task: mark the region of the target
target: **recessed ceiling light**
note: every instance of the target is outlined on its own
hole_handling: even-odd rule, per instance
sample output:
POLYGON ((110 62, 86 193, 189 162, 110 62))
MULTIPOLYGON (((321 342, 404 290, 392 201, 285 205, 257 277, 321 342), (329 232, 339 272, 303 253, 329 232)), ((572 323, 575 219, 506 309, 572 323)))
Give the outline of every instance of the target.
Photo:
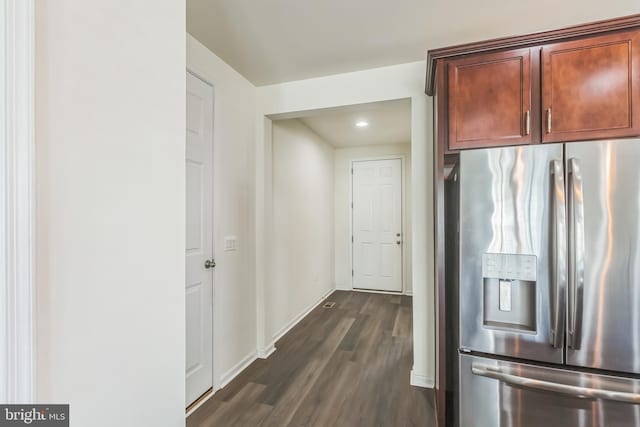
POLYGON ((368 122, 364 121, 360 121, 356 123, 356 126, 359 127, 366 127, 368 126, 368 122))

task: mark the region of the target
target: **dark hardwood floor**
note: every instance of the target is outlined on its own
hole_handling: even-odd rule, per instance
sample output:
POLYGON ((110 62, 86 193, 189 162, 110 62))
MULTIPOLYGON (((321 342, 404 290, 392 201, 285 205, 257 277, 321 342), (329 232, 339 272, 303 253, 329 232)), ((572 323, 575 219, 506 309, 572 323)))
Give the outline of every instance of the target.
POLYGON ((412 363, 412 314, 411 297, 353 292, 336 291, 326 300, 337 302, 333 309, 316 308, 276 344, 277 351, 266 360, 258 359, 228 385, 217 393, 187 419, 187 427, 263 426, 268 427, 302 426, 375 427, 435 426, 433 391, 410 386, 409 380, 412 363))

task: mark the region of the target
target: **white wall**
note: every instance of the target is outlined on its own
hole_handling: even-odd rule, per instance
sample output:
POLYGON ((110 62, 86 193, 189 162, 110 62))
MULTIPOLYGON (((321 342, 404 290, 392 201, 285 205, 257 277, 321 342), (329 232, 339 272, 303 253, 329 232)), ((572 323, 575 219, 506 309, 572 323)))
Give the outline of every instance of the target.
POLYGON ((256 96, 255 87, 191 36, 187 33, 187 68, 213 85, 215 102, 214 111, 214 251, 216 259, 214 301, 214 369, 216 376, 216 385, 221 385, 228 381, 241 365, 256 355, 256 329, 254 256, 254 215, 255 114, 256 96), (237 236, 237 251, 223 252, 224 236, 237 236))
POLYGON ((269 259, 268 243, 270 236, 269 228, 271 211, 271 152, 270 121, 268 117, 311 110, 397 99, 411 98, 411 159, 412 203, 411 210, 413 234, 412 253, 414 356, 413 379, 425 385, 433 384, 434 375, 434 360, 433 239, 432 182, 432 102, 424 93, 425 61, 418 62, 261 87, 257 89, 256 136, 256 282, 258 325, 258 348, 265 348, 267 341, 265 306, 265 289, 268 289, 269 259))
POLYGON ((266 295, 267 335, 274 341, 308 310, 315 305, 334 288, 334 148, 298 120, 273 121, 273 230, 271 248, 273 256, 273 277, 266 295))
POLYGON ((403 280, 405 293, 412 293, 412 250, 411 227, 411 208, 412 204, 411 191, 411 149, 410 144, 391 144, 387 145, 379 145, 339 148, 335 150, 335 168, 334 172, 335 186, 335 280, 336 288, 350 290, 352 286, 351 263, 352 244, 351 239, 351 175, 350 170, 352 161, 370 158, 403 156, 403 163, 404 198, 403 205, 404 212, 403 221, 404 236, 403 241, 403 280))
POLYGON ((71 425, 99 427, 184 426, 185 372, 184 248, 185 236, 184 200, 185 196, 184 152, 185 144, 185 2, 180 0, 37 0, 36 74, 37 226, 37 402, 71 404, 71 425))

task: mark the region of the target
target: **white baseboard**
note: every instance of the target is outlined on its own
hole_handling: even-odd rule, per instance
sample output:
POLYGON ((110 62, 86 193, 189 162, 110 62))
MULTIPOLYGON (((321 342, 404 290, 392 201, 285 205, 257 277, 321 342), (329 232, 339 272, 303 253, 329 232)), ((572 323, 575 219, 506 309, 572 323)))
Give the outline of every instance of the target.
POLYGON ((350 291, 364 293, 376 294, 389 295, 403 295, 403 291, 384 291, 367 289, 363 289, 353 288, 355 289, 350 289, 350 291))
POLYGON ((257 359, 257 353, 254 351, 246 356, 238 363, 220 377, 219 389, 223 388, 229 383, 239 374, 244 370, 252 363, 257 359))
POLYGON ((397 292, 393 291, 381 291, 375 290, 361 289, 345 287, 340 287, 336 286, 335 290, 340 291, 348 291, 368 293, 386 294, 391 295, 401 295, 412 296, 413 294, 412 290, 406 291, 397 292))
POLYGON ((274 343, 272 342, 269 346, 265 348, 258 351, 258 357, 262 359, 266 359, 272 354, 276 351, 276 349, 274 343))
POLYGON ((419 374, 412 370, 411 372, 410 379, 410 384, 413 386, 425 388, 434 388, 434 384, 433 380, 429 378, 425 375, 419 374))

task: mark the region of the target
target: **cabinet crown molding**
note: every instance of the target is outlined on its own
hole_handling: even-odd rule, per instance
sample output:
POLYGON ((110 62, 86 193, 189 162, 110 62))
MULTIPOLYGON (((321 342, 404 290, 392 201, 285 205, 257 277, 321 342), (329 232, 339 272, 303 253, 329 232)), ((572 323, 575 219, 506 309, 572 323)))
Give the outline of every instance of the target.
POLYGON ((432 97, 435 93, 436 71, 436 64, 440 60, 471 54, 533 46, 563 41, 603 33, 640 27, 640 13, 623 17, 572 26, 561 29, 538 32, 525 35, 499 38, 428 50, 427 57, 426 82, 425 93, 432 97))

